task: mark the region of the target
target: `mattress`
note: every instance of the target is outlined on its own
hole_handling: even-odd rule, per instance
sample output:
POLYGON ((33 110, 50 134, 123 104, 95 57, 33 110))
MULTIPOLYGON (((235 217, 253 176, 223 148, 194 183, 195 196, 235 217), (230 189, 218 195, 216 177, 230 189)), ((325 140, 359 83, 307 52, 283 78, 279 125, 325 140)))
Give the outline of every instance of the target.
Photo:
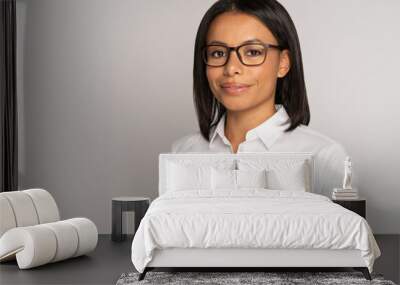
POLYGON ((332 202, 329 198, 315 193, 284 190, 271 190, 260 188, 251 188, 238 190, 224 189, 216 191, 193 189, 188 189, 181 191, 166 192, 153 201, 138 228, 132 243, 132 261, 137 271, 142 272, 153 258, 156 250, 179 248, 182 249, 304 249, 359 250, 367 268, 372 272, 374 260, 380 256, 380 252, 367 221, 360 216, 332 202))

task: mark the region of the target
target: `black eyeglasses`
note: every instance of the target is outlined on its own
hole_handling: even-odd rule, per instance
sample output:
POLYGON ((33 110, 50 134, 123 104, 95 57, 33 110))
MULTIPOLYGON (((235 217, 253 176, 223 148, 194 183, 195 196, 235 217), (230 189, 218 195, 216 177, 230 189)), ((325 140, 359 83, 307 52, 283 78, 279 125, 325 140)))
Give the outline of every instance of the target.
POLYGON ((214 67, 219 67, 223 66, 228 62, 230 57, 231 51, 235 51, 240 61, 243 65, 250 66, 255 66, 263 64, 265 61, 267 53, 269 48, 275 48, 280 50, 284 50, 281 46, 269 44, 259 43, 247 43, 234 47, 230 47, 225 45, 219 44, 215 44, 207 45, 202 48, 202 56, 204 61, 206 65, 214 67))

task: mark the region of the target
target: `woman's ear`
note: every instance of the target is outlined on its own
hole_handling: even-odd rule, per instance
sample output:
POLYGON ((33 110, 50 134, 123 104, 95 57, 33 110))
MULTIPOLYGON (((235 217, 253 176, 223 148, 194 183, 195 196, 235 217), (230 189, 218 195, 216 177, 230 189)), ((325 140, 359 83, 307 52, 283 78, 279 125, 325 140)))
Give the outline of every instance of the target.
POLYGON ((278 72, 278 78, 281 78, 285 77, 288 72, 289 72, 291 63, 290 62, 289 50, 285 49, 286 50, 281 51, 280 56, 280 60, 278 72))

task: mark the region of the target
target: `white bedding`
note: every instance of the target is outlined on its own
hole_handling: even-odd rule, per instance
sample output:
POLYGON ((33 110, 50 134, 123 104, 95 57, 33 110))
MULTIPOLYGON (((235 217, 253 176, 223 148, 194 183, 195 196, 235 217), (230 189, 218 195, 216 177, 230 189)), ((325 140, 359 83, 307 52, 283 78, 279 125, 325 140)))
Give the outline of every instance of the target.
POLYGON ((258 189, 241 189, 240 191, 220 190, 216 192, 204 190, 190 190, 165 193, 152 202, 135 235, 132 245, 132 261, 136 269, 141 273, 152 258, 154 249, 175 248, 295 248, 310 249, 358 249, 370 272, 372 272, 374 260, 380 256, 380 252, 369 226, 365 219, 354 213, 334 203, 328 198, 324 196, 307 192, 258 189))

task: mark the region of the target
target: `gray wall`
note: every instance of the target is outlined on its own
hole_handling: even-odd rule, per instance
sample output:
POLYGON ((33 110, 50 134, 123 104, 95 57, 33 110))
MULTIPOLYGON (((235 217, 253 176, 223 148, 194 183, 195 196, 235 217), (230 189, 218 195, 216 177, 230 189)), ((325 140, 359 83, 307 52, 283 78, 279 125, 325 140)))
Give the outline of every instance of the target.
MULTIPOLYGON (((156 197, 158 180, 158 153, 170 151, 171 144, 176 138, 198 130, 192 100, 192 72, 194 39, 199 22, 213 0, 121 0, 117 1, 95 0, 18 0, 18 64, 20 159, 20 189, 39 187, 49 190, 55 197, 64 218, 85 216, 95 221, 100 233, 109 233, 111 228, 111 197, 129 195, 156 197)), ((397 181, 400 152, 397 147, 400 143, 399 127, 400 115, 396 112, 400 102, 397 88, 400 42, 398 35, 400 3, 395 0, 339 0, 335 1, 295 0, 282 0, 296 23, 301 41, 312 118, 310 126, 341 142, 353 157, 356 183, 367 200, 368 220, 375 233, 400 233, 400 193, 397 181)))

